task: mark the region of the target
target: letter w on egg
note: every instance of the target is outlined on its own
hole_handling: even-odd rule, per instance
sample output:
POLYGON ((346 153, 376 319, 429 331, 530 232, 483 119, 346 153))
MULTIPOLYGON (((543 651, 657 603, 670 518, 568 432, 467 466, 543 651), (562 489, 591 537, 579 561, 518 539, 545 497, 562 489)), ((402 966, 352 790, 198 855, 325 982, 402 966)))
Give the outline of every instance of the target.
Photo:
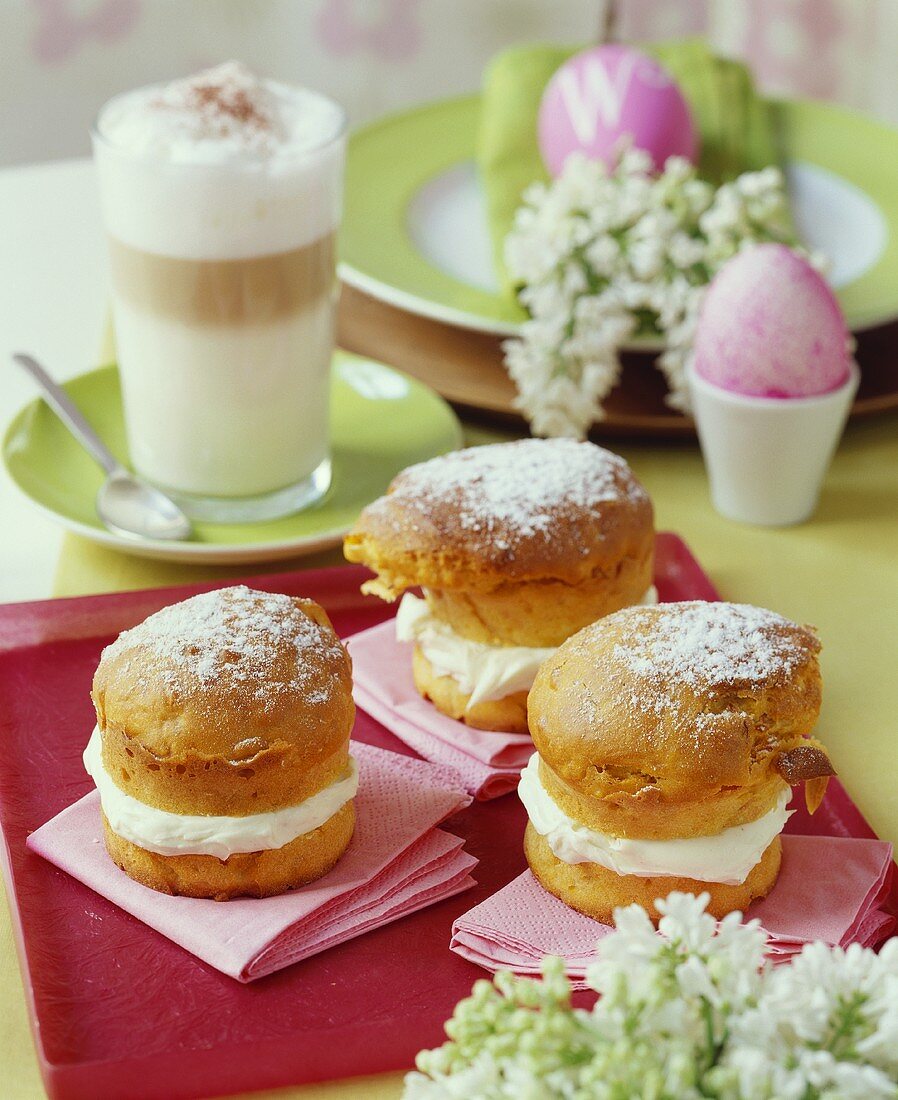
POLYGON ((576 135, 581 144, 589 143, 595 138, 599 119, 606 130, 619 125, 622 107, 637 59, 636 54, 629 54, 622 57, 614 75, 610 76, 604 64, 596 57, 586 59, 578 71, 572 68, 565 69, 558 75, 562 97, 576 135))

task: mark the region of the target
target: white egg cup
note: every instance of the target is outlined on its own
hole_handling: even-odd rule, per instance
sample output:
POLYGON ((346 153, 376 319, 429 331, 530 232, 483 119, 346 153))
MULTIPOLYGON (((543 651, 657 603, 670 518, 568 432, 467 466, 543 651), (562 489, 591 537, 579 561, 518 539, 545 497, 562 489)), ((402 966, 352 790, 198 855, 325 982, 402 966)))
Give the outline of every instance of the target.
POLYGON ((838 389, 825 394, 803 398, 767 398, 742 395, 723 389, 690 370, 688 380, 693 414, 709 478, 712 502, 717 511, 727 518, 749 524, 775 526, 797 524, 809 518, 815 510, 825 476, 847 419, 860 379, 859 367, 852 361, 848 380, 838 389))

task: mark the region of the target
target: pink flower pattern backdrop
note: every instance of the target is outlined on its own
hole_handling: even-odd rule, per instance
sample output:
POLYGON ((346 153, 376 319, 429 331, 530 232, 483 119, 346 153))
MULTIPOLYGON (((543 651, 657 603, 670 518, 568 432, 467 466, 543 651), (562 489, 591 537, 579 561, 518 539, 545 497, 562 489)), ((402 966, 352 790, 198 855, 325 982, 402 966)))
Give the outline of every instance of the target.
MULTIPOLYGON (((0 164, 86 153, 86 130, 98 105, 112 93, 142 82, 168 78, 231 56, 241 56, 261 71, 323 88, 346 104, 355 122, 407 105, 476 88, 484 64, 495 51, 512 42, 539 39, 571 42, 592 40, 603 22, 603 0, 376 0, 99 0, 26 0, 0 6, 0 33, 8 56, 0 77, 4 106, 32 102, 31 121, 11 109, 0 113, 0 164)), ((773 92, 838 100, 898 124, 894 59, 898 45, 898 2, 894 0, 617 0, 616 26, 619 37, 635 40, 704 33, 723 51, 749 59, 761 84, 773 92)))
POLYGON ((84 42, 94 40, 100 43, 113 44, 129 36, 139 22, 141 5, 140 0, 101 0, 86 9, 68 0, 32 0, 36 18, 32 48, 35 61, 50 66, 64 62, 78 52, 84 42))

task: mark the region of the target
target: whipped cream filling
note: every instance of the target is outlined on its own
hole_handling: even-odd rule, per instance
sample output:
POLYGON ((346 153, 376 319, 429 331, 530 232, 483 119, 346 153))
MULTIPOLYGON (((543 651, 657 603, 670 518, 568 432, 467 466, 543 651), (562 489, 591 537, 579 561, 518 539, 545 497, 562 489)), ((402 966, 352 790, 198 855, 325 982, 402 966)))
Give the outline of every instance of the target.
POLYGON ((103 766, 100 734, 96 727, 83 754, 84 766, 97 786, 103 810, 111 829, 119 836, 147 850, 163 855, 211 855, 223 860, 234 854, 281 848, 298 837, 321 826, 338 812, 356 794, 358 787, 358 766, 350 757, 348 774, 302 802, 282 809, 243 816, 177 814, 151 806, 129 795, 118 786, 103 766))
POLYGON ((782 792, 775 807, 755 821, 729 828, 715 835, 681 839, 655 840, 619 838, 599 832, 569 817, 552 798, 543 785, 539 775, 539 755, 535 752, 522 773, 518 793, 537 832, 544 837, 557 858, 568 864, 595 863, 622 875, 645 877, 675 876, 736 886, 744 882, 771 842, 782 830, 791 813, 785 809, 792 795, 788 788, 782 792))
MULTIPOLYGON (((416 642, 436 674, 455 678, 461 692, 470 696, 469 707, 485 702, 497 700, 521 691, 530 691, 539 666, 558 648, 491 645, 463 638, 433 614, 424 599, 407 592, 402 598, 396 616, 396 637, 399 642, 416 642)), ((657 591, 652 585, 639 603, 646 605, 658 603, 657 591)))

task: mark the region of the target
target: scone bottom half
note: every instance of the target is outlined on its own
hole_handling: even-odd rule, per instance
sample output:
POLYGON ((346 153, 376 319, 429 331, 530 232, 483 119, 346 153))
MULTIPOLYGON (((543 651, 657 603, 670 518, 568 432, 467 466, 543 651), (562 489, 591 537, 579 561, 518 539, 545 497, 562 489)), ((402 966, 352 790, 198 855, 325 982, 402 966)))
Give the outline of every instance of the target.
MULTIPOLYGON (((820 710, 821 684, 817 633, 771 612, 745 605, 694 602, 625 609, 585 628, 562 645, 541 668, 528 699, 529 728, 539 755, 538 773, 542 787, 564 819, 615 843, 701 840, 760 820, 773 813, 786 801, 788 787, 804 783, 809 811, 817 810, 834 770, 824 747, 811 735, 820 710)), ((533 872, 544 886, 573 907, 605 920, 611 907, 633 901, 644 904, 649 891, 661 897, 671 890, 710 891, 713 914, 743 907, 770 891, 779 869, 779 837, 770 842, 743 883, 717 883, 675 875, 619 874, 600 864, 562 861, 530 823, 526 848, 533 872)))
POLYGON ((453 677, 437 673, 421 650, 420 646, 415 645, 412 657, 412 670, 415 687, 421 696, 432 703, 441 713, 477 729, 527 735, 528 731, 527 716, 527 691, 514 692, 501 698, 487 700, 471 705, 471 695, 462 691, 458 683, 453 677))
MULTIPOLYGON (((185 818, 234 820, 253 837, 256 822, 291 813, 330 788, 343 792, 350 771, 349 740, 354 720, 351 663, 324 610, 313 601, 239 587, 216 590, 167 607, 125 633, 104 650, 94 678, 92 694, 101 742, 102 770, 141 818, 141 806, 185 818)), ((115 833, 104 818, 107 848, 117 864, 138 881, 157 890, 197 897, 266 896, 299 886, 328 872, 349 845, 355 821, 351 798, 325 822, 275 848, 236 851, 224 857, 192 850, 186 825, 183 852, 159 852, 115 833)))

